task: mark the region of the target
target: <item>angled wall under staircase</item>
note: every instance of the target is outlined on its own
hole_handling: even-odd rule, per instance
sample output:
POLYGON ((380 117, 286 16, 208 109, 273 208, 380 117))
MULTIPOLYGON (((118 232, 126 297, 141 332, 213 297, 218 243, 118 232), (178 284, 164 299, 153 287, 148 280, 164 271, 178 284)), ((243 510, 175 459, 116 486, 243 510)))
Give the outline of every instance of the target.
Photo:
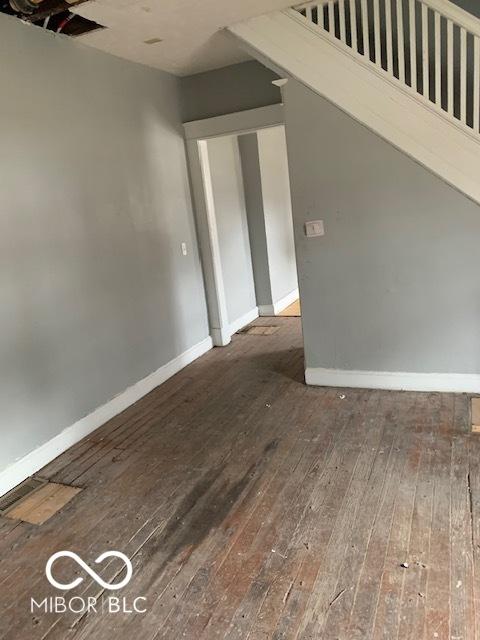
MULTIPOLYGON (((408 7, 413 3, 404 1, 397 15, 397 0, 377 4, 381 56, 375 61, 375 32, 368 31, 369 56, 363 49, 362 11, 366 7, 369 25, 377 20, 372 2, 355 2, 357 47, 352 49, 351 19, 347 13, 342 27, 340 8, 350 9, 350 2, 327 3, 322 9, 279 12, 233 27, 259 59, 291 77, 284 88, 285 112, 306 363, 306 382, 317 385, 480 393, 480 281, 477 256, 480 233, 480 213, 477 179, 479 155, 477 108, 478 46, 477 35, 427 8, 427 42, 422 47, 422 3, 415 2, 416 74, 411 72, 408 7), (325 221, 325 237, 305 238, 304 223, 315 218, 325 221), (440 22, 440 75, 435 70, 435 22, 440 22), (403 66, 398 50, 398 14, 403 18, 403 66), (453 55, 449 73, 448 32, 453 30, 453 55), (424 52, 428 79, 428 96, 423 93, 424 52), (384 14, 391 6, 390 36, 384 14), (434 97, 440 78, 439 104, 434 97)), ((451 401, 447 395, 438 404, 451 401)))

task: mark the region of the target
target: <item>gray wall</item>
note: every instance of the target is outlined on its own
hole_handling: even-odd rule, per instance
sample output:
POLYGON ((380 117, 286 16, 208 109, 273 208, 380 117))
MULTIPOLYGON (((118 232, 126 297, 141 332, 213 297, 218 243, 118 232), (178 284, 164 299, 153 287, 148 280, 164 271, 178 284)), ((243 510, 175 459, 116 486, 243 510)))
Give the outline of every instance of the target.
POLYGON ((241 157, 249 235, 257 305, 262 306, 271 306, 273 302, 269 266, 262 186, 259 157, 257 133, 253 133, 239 136, 238 140, 241 157))
POLYGON ((478 240, 480 236, 480 208, 462 195, 322 98, 295 82, 289 81, 286 87, 286 122, 307 366, 356 370, 456 373, 480 373, 480 279, 478 273, 478 240), (305 239, 302 226, 308 219, 324 219, 326 234, 323 238, 305 239))
POLYGON ((266 129, 239 137, 243 171, 249 230, 257 300, 258 306, 271 306, 298 288, 294 242, 288 164, 284 126, 266 129))
POLYGON ((229 113, 281 103, 280 89, 270 83, 279 77, 257 61, 249 61, 244 63, 229 66, 215 70, 181 78, 182 100, 182 117, 184 122, 212 117, 229 113))
POLYGON ((226 136, 208 140, 207 145, 212 183, 212 188, 221 260, 229 322, 233 323, 256 307, 256 302, 251 257, 241 163, 237 136, 226 136))
POLYGON ((480 5, 478 0, 451 0, 453 3, 466 11, 477 17, 480 17, 480 5))
POLYGON ((0 136, 2 151, 0 158, 0 381, 1 428, 0 469, 32 450, 208 335, 208 326, 199 258, 197 250, 179 111, 179 83, 174 77, 106 55, 0 14, 0 136), (182 257, 180 241, 188 242, 189 255, 182 257))
POLYGON ((257 133, 258 138, 259 158, 261 177, 270 277, 271 281, 272 299, 275 304, 298 287, 294 242, 287 152, 284 127, 280 126, 262 130, 257 133))

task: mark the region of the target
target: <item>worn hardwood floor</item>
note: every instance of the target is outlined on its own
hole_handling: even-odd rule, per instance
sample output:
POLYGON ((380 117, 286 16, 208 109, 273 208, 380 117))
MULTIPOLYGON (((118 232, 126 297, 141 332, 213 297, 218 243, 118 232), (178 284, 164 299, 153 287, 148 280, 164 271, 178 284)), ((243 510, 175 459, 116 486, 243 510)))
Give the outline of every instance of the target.
POLYGON ((301 315, 301 310, 300 301, 298 298, 297 300, 287 307, 281 312, 278 314, 279 316, 292 317, 300 317, 301 315))
POLYGON ((0 519, 0 638, 10 640, 133 639, 138 640, 279 639, 411 639, 470 640, 479 636, 480 576, 480 436, 469 433, 468 397, 460 395, 307 388, 303 383, 302 347, 299 318, 265 318, 256 322, 282 325, 273 336, 236 335, 230 347, 210 352, 47 466, 42 473, 52 480, 85 488, 64 509, 41 526, 0 519), (55 590, 45 578, 45 564, 51 553, 66 549, 76 552, 108 582, 119 581, 123 564, 114 559, 95 566, 97 556, 110 548, 126 553, 133 562, 133 578, 121 591, 107 593, 69 558, 55 565, 55 577, 65 583, 80 575, 85 580, 69 593, 55 590), (104 598, 111 594, 131 600, 145 595, 147 613, 30 613, 30 600, 60 595, 104 598))

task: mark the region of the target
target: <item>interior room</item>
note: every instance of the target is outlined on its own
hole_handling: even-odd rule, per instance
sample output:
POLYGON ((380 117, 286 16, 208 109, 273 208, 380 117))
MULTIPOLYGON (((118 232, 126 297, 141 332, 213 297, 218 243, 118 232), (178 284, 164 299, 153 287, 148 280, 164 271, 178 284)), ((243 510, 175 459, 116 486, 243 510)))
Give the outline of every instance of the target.
POLYGON ((480 229, 480 11, 471 0, 326 0, 296 4, 283 0, 131 0, 0 0, 0 169, 0 640, 166 639, 228 640, 474 640, 480 637, 480 281, 476 256, 480 229))

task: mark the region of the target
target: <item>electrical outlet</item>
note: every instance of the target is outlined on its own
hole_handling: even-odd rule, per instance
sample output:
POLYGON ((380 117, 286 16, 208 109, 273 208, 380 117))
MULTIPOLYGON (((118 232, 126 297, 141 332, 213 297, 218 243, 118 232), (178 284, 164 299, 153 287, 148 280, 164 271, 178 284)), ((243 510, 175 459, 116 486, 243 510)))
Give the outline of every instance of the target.
POLYGON ((182 242, 181 245, 182 254, 185 256, 186 256, 188 252, 187 251, 187 246, 186 242, 182 242))
POLYGON ((314 221, 309 221, 305 222, 305 235, 308 237, 316 237, 325 235, 324 226, 323 220, 316 220, 314 221))

